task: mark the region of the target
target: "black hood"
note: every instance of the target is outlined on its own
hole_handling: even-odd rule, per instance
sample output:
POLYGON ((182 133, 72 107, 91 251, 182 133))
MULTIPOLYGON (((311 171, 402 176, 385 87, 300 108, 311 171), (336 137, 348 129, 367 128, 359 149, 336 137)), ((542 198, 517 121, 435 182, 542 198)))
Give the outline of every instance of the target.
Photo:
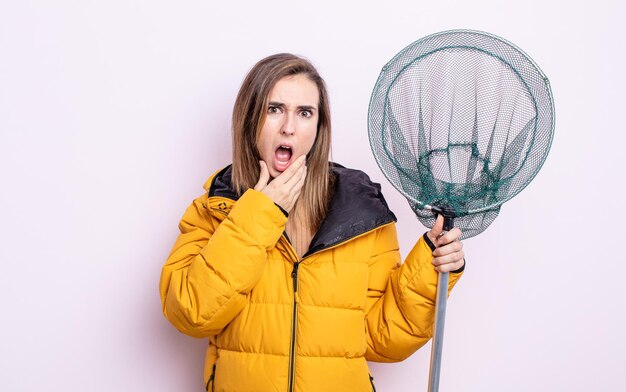
MULTIPOLYGON (((328 212, 319 229, 313 238, 307 255, 338 244, 383 225, 397 220, 394 214, 390 210, 381 192, 380 184, 372 182, 364 172, 347 168, 332 162, 330 166, 333 179, 333 193, 328 212)), ((219 196, 236 200, 239 198, 231 188, 232 178, 231 166, 228 166, 215 176, 209 190, 209 196, 219 196)))

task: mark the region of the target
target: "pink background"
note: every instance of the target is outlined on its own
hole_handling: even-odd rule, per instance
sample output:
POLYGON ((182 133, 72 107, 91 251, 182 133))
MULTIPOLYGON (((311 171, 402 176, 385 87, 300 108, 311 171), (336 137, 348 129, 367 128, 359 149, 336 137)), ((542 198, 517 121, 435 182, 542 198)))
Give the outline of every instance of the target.
MULTIPOLYGON (((256 60, 274 52, 291 51, 312 58, 329 84, 334 126, 333 160, 364 170, 382 184, 389 203, 398 216, 403 255, 423 230, 401 196, 385 181, 370 152, 366 125, 369 96, 382 65, 406 45, 427 34, 453 28, 471 28, 499 34, 527 51, 550 78, 557 108, 557 130, 550 157, 532 185, 503 207, 500 217, 483 235, 466 241, 467 271, 450 298, 444 347, 441 391, 626 391, 626 311, 622 277, 625 264, 624 160, 626 140, 624 121, 626 9, 623 1, 568 2, 418 1, 215 2, 203 1, 71 1, 3 0, 0 4, 0 252, 1 270, 0 391, 200 391, 205 342, 178 334, 161 315, 157 286, 161 267, 177 234, 177 222, 209 174, 230 162, 230 111, 241 79, 256 60)), ((400 364, 371 364, 378 391, 426 391, 430 346, 400 364)))

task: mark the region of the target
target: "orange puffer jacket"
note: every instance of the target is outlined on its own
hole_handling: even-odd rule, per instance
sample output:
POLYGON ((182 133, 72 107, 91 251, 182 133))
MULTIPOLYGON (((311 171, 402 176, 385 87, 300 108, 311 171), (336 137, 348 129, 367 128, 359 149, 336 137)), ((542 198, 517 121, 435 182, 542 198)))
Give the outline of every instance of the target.
MULTIPOLYGON (((334 193, 327 216, 313 239, 308 252, 299 260, 284 233, 287 217, 266 195, 250 189, 239 198, 230 189, 231 172, 229 167, 212 176, 205 185, 206 193, 195 200, 185 213, 179 226, 181 232, 162 271, 160 293, 165 317, 180 331, 189 335, 209 339, 205 369, 205 383, 209 391, 245 392, 250 391, 371 391, 373 387, 366 360, 390 362, 404 360, 430 339, 432 334, 437 275, 432 265, 432 248, 425 236, 420 238, 404 262, 400 262, 394 216, 380 193, 380 186, 371 182, 364 173, 332 164, 332 170, 335 180, 334 193)), ((451 273, 450 290, 460 277, 461 273, 451 273)))

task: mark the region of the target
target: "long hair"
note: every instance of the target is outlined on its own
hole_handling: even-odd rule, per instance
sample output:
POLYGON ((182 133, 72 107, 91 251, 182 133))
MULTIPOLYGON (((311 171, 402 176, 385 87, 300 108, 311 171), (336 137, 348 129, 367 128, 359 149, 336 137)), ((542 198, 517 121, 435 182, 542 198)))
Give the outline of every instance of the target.
POLYGON ((248 189, 255 186, 259 177, 259 162, 261 158, 257 148, 257 139, 266 118, 269 94, 279 80, 288 76, 303 75, 316 84, 319 94, 319 113, 316 139, 307 156, 307 177, 297 203, 310 229, 317 230, 327 212, 331 189, 329 169, 329 159, 331 140, 331 127, 329 101, 325 83, 313 65, 307 60, 292 54, 282 53, 267 57, 259 61, 249 72, 243 82, 234 105, 232 120, 233 150, 232 178, 234 191, 240 195, 248 189))

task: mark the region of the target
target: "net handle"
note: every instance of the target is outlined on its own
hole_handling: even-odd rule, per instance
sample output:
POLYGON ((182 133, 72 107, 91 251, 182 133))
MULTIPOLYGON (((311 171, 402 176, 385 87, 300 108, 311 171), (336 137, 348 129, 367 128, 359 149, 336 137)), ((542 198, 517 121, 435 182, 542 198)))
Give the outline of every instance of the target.
MULTIPOLYGON (((438 392, 441 370, 441 363, 446 310, 447 306, 447 298, 449 282, 449 272, 439 272, 438 277, 436 300, 435 314, 434 333, 432 341, 430 367, 428 392, 438 392)), ((444 209, 437 209, 444 217, 444 224, 441 236, 454 228, 454 213, 445 207, 444 209)))

